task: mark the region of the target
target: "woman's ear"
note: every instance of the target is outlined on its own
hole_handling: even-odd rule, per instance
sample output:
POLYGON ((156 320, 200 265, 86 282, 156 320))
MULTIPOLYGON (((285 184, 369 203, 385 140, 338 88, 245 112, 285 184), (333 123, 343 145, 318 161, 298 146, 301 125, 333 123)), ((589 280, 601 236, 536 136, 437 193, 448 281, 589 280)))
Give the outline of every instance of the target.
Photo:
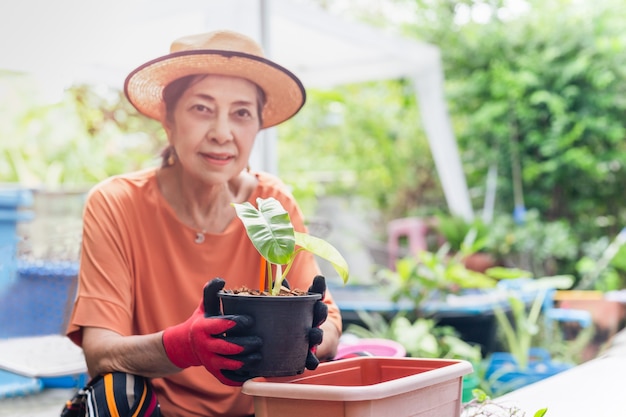
POLYGON ((171 139, 173 127, 171 121, 169 121, 166 117, 161 123, 162 126, 166 134, 167 138, 169 144, 171 144, 171 139))

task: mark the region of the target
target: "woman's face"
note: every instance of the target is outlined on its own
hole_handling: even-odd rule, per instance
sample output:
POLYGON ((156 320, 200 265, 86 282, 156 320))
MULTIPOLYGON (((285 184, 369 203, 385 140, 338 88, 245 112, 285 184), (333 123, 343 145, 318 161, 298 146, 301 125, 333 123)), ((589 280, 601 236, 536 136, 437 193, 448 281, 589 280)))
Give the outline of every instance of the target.
POLYGON ((171 116, 164 124, 170 144, 175 148, 179 163, 188 173, 204 182, 215 184, 226 182, 239 174, 247 165, 255 138, 261 127, 258 111, 257 87, 250 81, 237 77, 209 75, 191 84, 178 101, 171 116))

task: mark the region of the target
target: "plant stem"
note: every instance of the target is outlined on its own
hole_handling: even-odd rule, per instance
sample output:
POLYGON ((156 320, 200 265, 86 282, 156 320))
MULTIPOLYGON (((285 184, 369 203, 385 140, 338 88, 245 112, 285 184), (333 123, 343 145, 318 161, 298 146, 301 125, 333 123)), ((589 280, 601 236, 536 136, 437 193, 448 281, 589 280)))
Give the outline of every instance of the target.
POLYGON ((282 273, 282 265, 280 264, 276 264, 276 273, 273 288, 272 286, 271 293, 273 295, 278 295, 280 291, 284 277, 282 273))

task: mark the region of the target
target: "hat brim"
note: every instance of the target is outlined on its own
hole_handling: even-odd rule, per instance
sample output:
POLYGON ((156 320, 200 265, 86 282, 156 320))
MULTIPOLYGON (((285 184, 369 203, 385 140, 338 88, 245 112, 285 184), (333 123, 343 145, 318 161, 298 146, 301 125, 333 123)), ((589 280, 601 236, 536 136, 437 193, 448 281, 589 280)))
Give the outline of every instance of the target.
POLYGON ((266 103, 263 110, 263 128, 274 126, 290 118, 297 113, 304 104, 306 97, 305 89, 299 79, 287 69, 267 59, 244 53, 209 49, 177 52, 154 59, 142 65, 130 73, 125 81, 124 88, 125 95, 134 107, 142 114, 163 122, 165 109, 162 95, 164 87, 176 79, 195 74, 213 74, 240 77, 255 83, 266 93, 266 103))

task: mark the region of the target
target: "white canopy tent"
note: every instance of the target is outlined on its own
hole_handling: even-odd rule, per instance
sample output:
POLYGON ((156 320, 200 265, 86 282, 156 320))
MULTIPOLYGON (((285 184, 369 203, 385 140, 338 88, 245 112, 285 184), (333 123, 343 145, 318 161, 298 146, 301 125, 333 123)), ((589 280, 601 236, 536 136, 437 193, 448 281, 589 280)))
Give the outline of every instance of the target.
MULTIPOLYGON (((313 6, 289 0, 56 0, 21 0, 0 3, 0 37, 2 44, 0 68, 31 73, 44 77, 47 83, 63 86, 77 81, 106 84, 121 87, 125 77, 132 69, 146 61, 167 53, 171 40, 188 34, 224 28, 229 28, 245 33, 261 42, 272 59, 296 73, 307 87, 329 88, 340 84, 405 77, 413 80, 421 109, 422 119, 450 211, 467 219, 474 217, 443 93, 443 75, 439 50, 435 46, 391 35, 366 25, 341 19, 313 6)), ((251 163, 256 167, 276 173, 276 138, 273 129, 268 129, 257 143, 251 163)))

